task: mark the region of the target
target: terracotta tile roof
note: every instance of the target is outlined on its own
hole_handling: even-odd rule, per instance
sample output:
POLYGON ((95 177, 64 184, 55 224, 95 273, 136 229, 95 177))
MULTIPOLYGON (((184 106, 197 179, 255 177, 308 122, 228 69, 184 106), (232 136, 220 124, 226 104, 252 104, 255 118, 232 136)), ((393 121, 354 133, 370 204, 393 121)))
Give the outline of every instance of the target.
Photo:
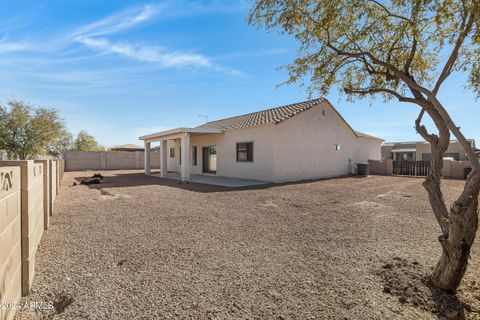
POLYGON ((277 124, 314 107, 323 102, 327 102, 330 106, 337 114, 340 118, 352 131, 357 137, 369 138, 372 139, 383 140, 379 138, 353 130, 351 127, 342 116, 330 103, 327 99, 323 98, 314 99, 306 101, 268 109, 243 115, 233 117, 214 121, 207 122, 206 124, 196 127, 199 128, 217 129, 226 131, 230 130, 260 126, 272 124, 277 124))
POLYGON ((277 124, 311 108, 326 100, 322 98, 292 104, 269 109, 233 117, 209 122, 197 128, 210 128, 224 130, 229 130, 259 126, 271 124, 277 124))

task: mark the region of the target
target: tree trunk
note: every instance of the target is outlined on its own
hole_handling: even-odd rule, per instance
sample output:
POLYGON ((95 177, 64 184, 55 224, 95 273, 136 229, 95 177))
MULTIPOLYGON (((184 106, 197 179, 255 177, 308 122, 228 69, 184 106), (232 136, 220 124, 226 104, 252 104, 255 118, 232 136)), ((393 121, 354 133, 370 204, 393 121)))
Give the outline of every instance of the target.
POLYGON ((478 224, 478 199, 480 187, 480 175, 473 171, 468 178, 464 190, 457 201, 453 204, 450 210, 448 234, 443 234, 439 238, 443 250, 440 258, 432 274, 431 278, 434 285, 439 288, 448 291, 453 292, 458 288, 465 273, 467 266, 471 248, 474 242, 478 224))
POLYGON ((479 162, 471 147, 455 125, 439 102, 435 99, 434 103, 426 103, 416 122, 416 130, 431 144, 432 158, 430 172, 423 184, 428 194, 431 206, 442 231, 439 240, 442 246, 442 254, 431 276, 433 284, 438 288, 452 292, 458 288, 466 271, 471 248, 473 244, 478 226, 478 199, 480 188, 480 177, 479 162), (449 211, 446 206, 441 189, 441 177, 443 165, 443 157, 449 145, 450 129, 462 144, 474 170, 469 175, 465 184, 464 189, 458 199, 454 202, 449 211), (429 134, 424 126, 420 122, 425 111, 429 114, 439 131, 439 135, 429 134))

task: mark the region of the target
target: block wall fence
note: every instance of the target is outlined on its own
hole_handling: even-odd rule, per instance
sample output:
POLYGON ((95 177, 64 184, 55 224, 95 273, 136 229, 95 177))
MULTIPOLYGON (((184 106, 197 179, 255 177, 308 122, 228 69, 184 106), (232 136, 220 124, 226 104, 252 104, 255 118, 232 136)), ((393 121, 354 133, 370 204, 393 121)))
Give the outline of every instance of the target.
MULTIPOLYGON (((144 169, 144 152, 105 151, 95 152, 71 151, 67 151, 65 154, 64 167, 64 171, 102 170, 137 169, 144 169)), ((160 152, 151 152, 151 160, 152 168, 156 169, 160 168, 160 152)))
MULTIPOLYGON (((18 303, 21 297, 29 294, 35 273, 35 259, 38 247, 44 232, 49 226, 49 221, 53 211, 54 202, 59 189, 61 178, 64 172, 64 164, 61 159, 44 160, 0 161, 0 302, 4 305, 8 303, 18 303)), ((16 309, 9 308, 0 308, 0 319, 12 320, 16 309)))
MULTIPOLYGON (((471 168, 471 165, 469 161, 460 161, 444 160, 443 165, 442 176, 445 178, 460 179, 464 179, 464 168, 471 168)), ((379 161, 373 160, 369 160, 370 170, 370 174, 377 175, 393 175, 393 160, 383 160, 379 161)))

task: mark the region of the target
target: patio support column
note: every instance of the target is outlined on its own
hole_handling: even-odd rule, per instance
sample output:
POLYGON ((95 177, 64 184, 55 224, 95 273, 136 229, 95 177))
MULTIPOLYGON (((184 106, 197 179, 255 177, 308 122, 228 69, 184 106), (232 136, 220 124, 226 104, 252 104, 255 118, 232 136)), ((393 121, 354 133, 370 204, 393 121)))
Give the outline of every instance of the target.
POLYGON ((189 181, 190 179, 190 161, 191 163, 190 154, 190 135, 189 133, 185 133, 181 138, 181 155, 182 159, 181 168, 181 180, 184 181, 189 181))
POLYGON ((167 177, 168 168, 167 159, 167 141, 169 140, 162 140, 160 143, 160 159, 161 173, 161 177, 167 177))
POLYGON ((146 175, 150 175, 151 171, 151 143, 145 141, 145 153, 144 157, 145 165, 144 164, 145 173, 146 175))

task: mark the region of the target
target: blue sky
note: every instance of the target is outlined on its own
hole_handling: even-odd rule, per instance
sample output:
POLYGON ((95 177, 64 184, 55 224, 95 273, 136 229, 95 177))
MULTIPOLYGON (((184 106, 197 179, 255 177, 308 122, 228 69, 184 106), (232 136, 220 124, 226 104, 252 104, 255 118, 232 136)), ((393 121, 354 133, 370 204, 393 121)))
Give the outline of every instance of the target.
MULTIPOLYGON (((157 2, 93 0, 30 0, 0 2, 0 102, 5 103, 11 99, 23 100, 34 105, 53 107, 59 110, 70 131, 76 133, 83 128, 94 135, 101 144, 110 146, 127 143, 139 143, 138 136, 175 127, 200 125, 204 120, 198 114, 207 115, 212 120, 308 99, 305 88, 295 85, 277 88, 276 85, 286 80, 286 71, 277 69, 294 60, 297 44, 291 37, 251 27, 246 22, 251 1, 180 1, 170 0, 157 2)), ((349 103, 333 89, 327 97, 351 125, 354 129, 377 136, 389 141, 420 140, 413 127, 418 110, 415 106, 396 102, 364 101, 349 103)), ((480 141, 479 106, 472 93, 465 90, 465 75, 456 74, 444 84, 440 97, 466 136, 480 141)))

